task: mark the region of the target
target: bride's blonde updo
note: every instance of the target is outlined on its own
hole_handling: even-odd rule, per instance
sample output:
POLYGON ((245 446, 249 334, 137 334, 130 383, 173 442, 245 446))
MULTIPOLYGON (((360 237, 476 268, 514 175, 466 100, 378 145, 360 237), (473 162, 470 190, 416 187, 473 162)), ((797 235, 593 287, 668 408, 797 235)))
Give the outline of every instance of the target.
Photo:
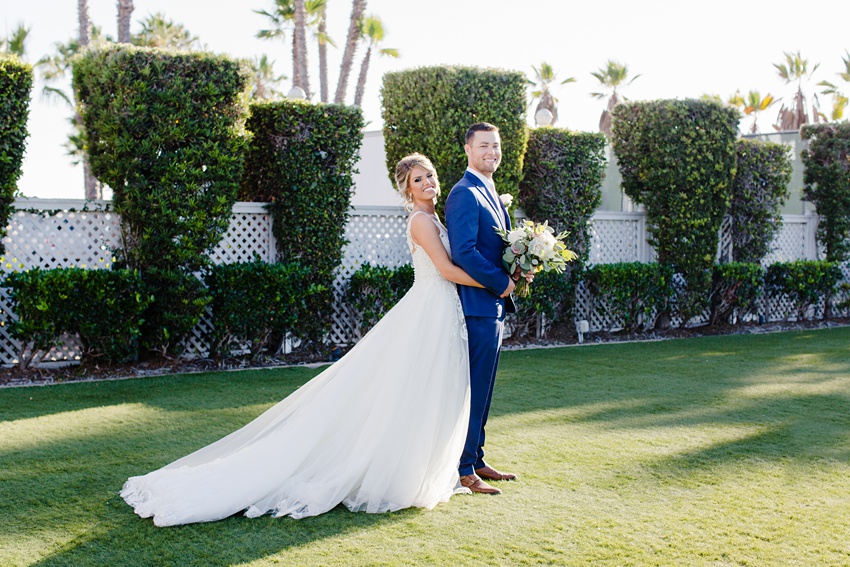
POLYGON ((438 176, 436 170, 430 160, 424 155, 417 153, 413 153, 401 159, 396 166, 395 178, 397 189, 405 201, 405 209, 409 211, 412 209, 412 198, 409 187, 410 170, 417 166, 432 174, 434 178, 436 195, 434 199, 435 202, 440 193, 440 188, 438 176))

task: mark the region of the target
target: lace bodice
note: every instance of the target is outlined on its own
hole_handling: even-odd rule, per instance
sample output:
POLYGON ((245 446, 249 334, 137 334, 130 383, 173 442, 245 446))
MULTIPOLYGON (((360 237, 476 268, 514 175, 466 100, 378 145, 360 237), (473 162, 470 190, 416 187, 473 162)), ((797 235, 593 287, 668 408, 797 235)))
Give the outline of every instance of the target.
POLYGON ((424 215, 431 219, 438 228, 440 239, 450 258, 451 258, 451 251, 447 231, 444 225, 436 218, 420 211, 416 211, 409 215, 406 233, 408 245, 412 255, 413 261, 415 280, 431 279, 435 278, 444 279, 431 259, 422 247, 416 245, 412 238, 410 228, 413 217, 419 214, 424 215))

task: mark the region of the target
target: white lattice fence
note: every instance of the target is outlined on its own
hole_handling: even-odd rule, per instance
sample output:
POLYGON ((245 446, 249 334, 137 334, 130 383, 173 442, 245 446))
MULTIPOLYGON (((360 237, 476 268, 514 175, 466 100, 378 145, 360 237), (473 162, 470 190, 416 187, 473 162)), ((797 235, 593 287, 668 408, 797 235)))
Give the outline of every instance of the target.
MULTIPOLYGON (((18 210, 12 215, 5 240, 6 252, 0 270, 0 275, 4 276, 10 272, 35 268, 77 267, 91 269, 109 269, 113 261, 113 251, 120 245, 120 218, 109 210, 109 203, 78 200, 19 199, 14 203, 18 210)), ((264 261, 273 261, 275 256, 274 238, 271 233, 271 216, 260 203, 236 203, 228 232, 211 254, 212 260, 217 263, 250 261, 257 257, 264 261)), ((16 319, 8 301, 8 289, 2 287, 0 294, 0 364, 17 364, 21 345, 10 336, 8 323, 16 319)), ((187 354, 197 356, 206 354, 208 347, 205 337, 213 324, 208 313, 193 330, 187 345, 187 354)), ((51 362, 80 360, 79 346, 73 338, 66 337, 60 346, 52 350, 45 359, 51 362)))
MULTIPOLYGON (((35 267, 49 268, 74 266, 93 269, 111 267, 112 251, 120 242, 119 219, 104 202, 45 200, 20 200, 15 204, 19 210, 13 215, 5 241, 7 253, 0 267, 2 273, 35 267)), ((347 245, 334 282, 333 324, 328 340, 338 344, 350 344, 358 339, 357 318, 345 304, 343 297, 350 276, 364 263, 395 267, 411 262, 405 235, 406 216, 402 208, 361 207, 352 212, 346 231, 347 245)), ((590 264, 642 261, 654 261, 654 252, 646 241, 646 226, 644 213, 617 213, 604 212, 595 214, 591 223, 590 264)), ((274 261, 276 255, 271 216, 261 203, 238 203, 234 208, 228 232, 211 254, 214 263, 246 262, 258 258, 264 261, 274 261)), ((816 257, 814 234, 816 217, 808 215, 787 215, 766 263, 816 257)), ((604 305, 594 305, 588 292, 580 286, 577 299, 577 316, 589 320, 590 330, 615 329, 623 322, 613 321, 604 305)), ((16 364, 20 346, 8 334, 8 322, 14 318, 8 306, 8 290, 0 288, 0 364, 16 364)), ((194 330, 187 346, 188 355, 204 357, 209 350, 205 338, 213 325, 208 313, 194 330)), ((765 319, 776 320, 787 318, 791 303, 780 300, 764 306, 765 319)), ((78 360, 80 351, 73 341, 66 341, 62 347, 51 352, 48 360, 78 360)), ((846 282, 850 280, 850 264, 842 267, 846 282)))
POLYGON ((343 298, 350 278, 364 263, 395 268, 411 262, 411 257, 406 240, 406 214, 402 208, 360 207, 352 213, 346 229, 346 238, 348 242, 344 250, 342 265, 338 268, 334 284, 333 325, 331 329, 329 340, 336 344, 350 344, 360 339, 359 319, 354 311, 347 306, 343 298))

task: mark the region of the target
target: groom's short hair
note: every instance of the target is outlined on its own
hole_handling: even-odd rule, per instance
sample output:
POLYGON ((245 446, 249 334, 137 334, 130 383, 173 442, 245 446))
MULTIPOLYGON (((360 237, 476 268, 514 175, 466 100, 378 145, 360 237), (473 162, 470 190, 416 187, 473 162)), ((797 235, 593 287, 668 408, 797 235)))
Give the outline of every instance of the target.
POLYGON ((480 122, 474 124, 470 126, 466 134, 465 139, 465 143, 469 144, 470 140, 474 137, 475 133, 479 131, 494 131, 499 132, 498 128, 494 125, 490 123, 484 122, 480 122))

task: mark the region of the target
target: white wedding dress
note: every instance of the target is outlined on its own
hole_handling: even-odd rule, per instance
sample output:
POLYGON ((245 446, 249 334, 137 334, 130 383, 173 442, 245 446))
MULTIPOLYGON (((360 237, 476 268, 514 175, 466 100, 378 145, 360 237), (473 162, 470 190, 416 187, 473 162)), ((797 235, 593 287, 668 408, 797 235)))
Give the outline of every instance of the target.
MULTIPOLYGON (((166 526, 218 520, 243 511, 249 518, 267 514, 299 518, 321 514, 342 503, 351 510, 378 513, 414 506, 429 508, 466 489, 460 488, 457 467, 468 427, 469 399, 469 373, 466 329, 455 285, 442 277, 424 250, 412 243, 408 221, 407 235, 412 251, 415 281, 408 293, 340 360, 241 429, 152 473, 128 479, 120 494, 140 517, 153 517, 154 525, 166 526)), ((434 218, 446 251, 450 251, 445 228, 434 218)))

